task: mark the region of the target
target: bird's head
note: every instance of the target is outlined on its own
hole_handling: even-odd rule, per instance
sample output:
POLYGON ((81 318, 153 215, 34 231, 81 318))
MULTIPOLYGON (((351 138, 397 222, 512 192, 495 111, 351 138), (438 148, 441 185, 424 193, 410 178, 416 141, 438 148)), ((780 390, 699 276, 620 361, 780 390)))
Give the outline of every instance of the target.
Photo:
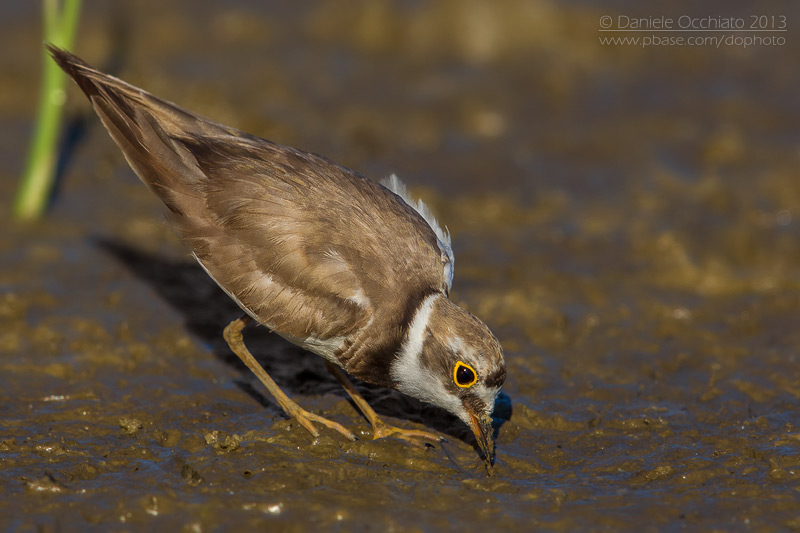
POLYGON ((465 422, 472 430, 488 464, 493 464, 494 448, 491 416, 497 395, 506 377, 506 369, 500 344, 485 324, 477 318, 454 304, 444 294, 436 293, 424 299, 414 313, 406 331, 402 346, 391 367, 391 376, 399 391, 447 410, 465 422))

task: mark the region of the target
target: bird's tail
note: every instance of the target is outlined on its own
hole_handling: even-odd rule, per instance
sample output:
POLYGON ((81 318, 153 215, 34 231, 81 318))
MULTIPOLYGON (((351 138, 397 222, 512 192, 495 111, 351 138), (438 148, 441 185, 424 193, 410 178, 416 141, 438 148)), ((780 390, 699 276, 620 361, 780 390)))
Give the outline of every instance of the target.
POLYGON ((59 66, 74 80, 89 99, 110 135, 123 152, 129 164, 139 177, 166 205, 175 215, 191 217, 202 213, 203 201, 198 192, 207 178, 185 143, 206 136, 216 136, 230 134, 225 128, 211 121, 198 116, 92 67, 76 56, 47 43, 47 49, 59 66))

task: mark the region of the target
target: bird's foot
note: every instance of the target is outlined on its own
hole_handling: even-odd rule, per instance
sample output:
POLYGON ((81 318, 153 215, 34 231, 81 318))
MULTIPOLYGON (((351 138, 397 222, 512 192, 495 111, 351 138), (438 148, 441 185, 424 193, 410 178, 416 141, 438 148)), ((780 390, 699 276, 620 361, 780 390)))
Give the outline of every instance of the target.
POLYGON ((431 445, 431 443, 440 443, 444 441, 444 438, 433 433, 421 430, 405 429, 390 425, 378 419, 373 425, 373 440, 376 439, 388 437, 400 438, 412 444, 423 447, 431 445))
POLYGON ((314 423, 320 424, 325 426, 340 433, 349 440, 354 441, 358 438, 345 427, 338 423, 311 412, 307 411, 296 404, 291 411, 284 406, 288 414, 315 437, 319 437, 319 432, 314 423))
POLYGON ((358 408, 364 415, 373 427, 373 440, 381 438, 390 437, 400 438, 414 445, 423 446, 443 442, 444 438, 429 432, 418 430, 412 430, 399 428, 385 423, 371 407, 347 378, 340 368, 329 362, 326 363, 327 368, 331 373, 340 383, 349 395, 358 408))

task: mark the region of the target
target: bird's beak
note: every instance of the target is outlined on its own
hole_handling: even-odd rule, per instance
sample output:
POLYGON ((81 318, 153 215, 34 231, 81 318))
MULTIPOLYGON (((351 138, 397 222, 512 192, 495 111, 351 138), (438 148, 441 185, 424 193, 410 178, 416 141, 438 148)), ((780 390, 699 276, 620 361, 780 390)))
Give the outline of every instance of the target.
POLYGON ((494 462, 495 456, 493 437, 492 419, 491 416, 485 414, 478 416, 470 412, 470 426, 474 434, 478 444, 484 456, 486 463, 488 473, 491 474, 492 468, 494 462))

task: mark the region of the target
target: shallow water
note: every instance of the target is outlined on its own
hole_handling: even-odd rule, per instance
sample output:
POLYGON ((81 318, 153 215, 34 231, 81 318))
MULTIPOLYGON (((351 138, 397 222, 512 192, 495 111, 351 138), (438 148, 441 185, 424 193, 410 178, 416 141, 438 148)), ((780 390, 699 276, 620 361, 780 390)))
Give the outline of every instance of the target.
MULTIPOLYGON (((453 1, 431 7, 413 2, 311 3, 125 3, 87 2, 77 53, 185 107, 268 138, 326 155, 377 179, 395 171, 422 195, 454 236, 456 271, 453 298, 488 322, 505 347, 509 376, 496 412, 498 430, 496 474, 487 478, 467 430, 444 413, 387 390, 362 386, 375 410, 402 425, 441 431, 449 441, 436 449, 415 448, 394 440, 370 441, 368 427, 318 359, 257 328, 247 332, 248 345, 283 388, 303 406, 339 421, 364 438, 353 444, 326 432, 317 440, 286 418, 222 341, 221 329, 237 315, 235 305, 208 279, 162 222, 160 205, 138 181, 76 90, 70 89, 68 117, 74 141, 53 209, 43 222, 23 228, 6 218, 29 132, 38 68, 37 13, 31 8, 3 7, 1 40, 8 51, 0 75, 0 208, 4 216, 0 255, 0 524, 4 530, 167 529, 198 531, 254 527, 365 529, 475 529, 779 530, 800 528, 800 327, 800 181, 797 177, 800 116, 795 2, 766 2, 759 9, 789 17, 786 45, 775 47, 667 48, 605 47, 598 45, 598 17, 627 13, 635 2, 485 3, 453 1)), ((720 2, 707 5, 725 16, 756 14, 720 2)), ((679 1, 661 9, 677 16, 698 9, 679 1)))

